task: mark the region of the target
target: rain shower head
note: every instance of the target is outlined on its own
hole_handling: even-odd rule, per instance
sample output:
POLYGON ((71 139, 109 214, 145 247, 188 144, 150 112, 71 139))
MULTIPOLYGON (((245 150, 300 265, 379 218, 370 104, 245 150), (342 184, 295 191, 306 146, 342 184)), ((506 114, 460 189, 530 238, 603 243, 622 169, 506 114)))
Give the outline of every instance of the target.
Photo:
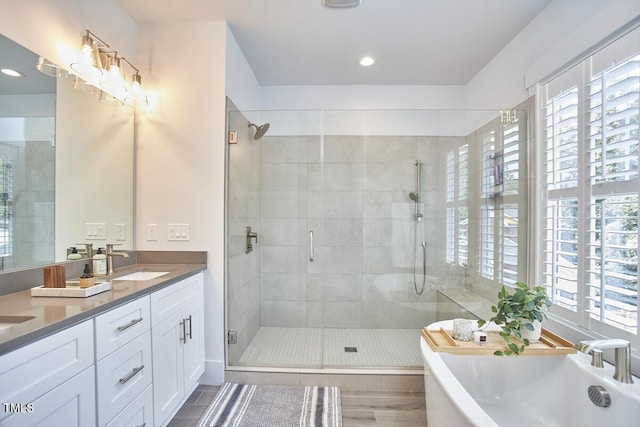
POLYGON ((259 126, 249 122, 248 126, 251 127, 255 128, 256 131, 253 140, 258 140, 264 136, 264 135, 268 130, 270 126, 270 123, 266 123, 262 125, 259 126))

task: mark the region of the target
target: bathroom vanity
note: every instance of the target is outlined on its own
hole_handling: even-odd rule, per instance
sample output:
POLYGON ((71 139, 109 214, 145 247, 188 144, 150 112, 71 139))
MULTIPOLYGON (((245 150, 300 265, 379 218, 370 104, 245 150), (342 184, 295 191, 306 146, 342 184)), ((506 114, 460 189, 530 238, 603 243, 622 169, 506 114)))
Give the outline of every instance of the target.
POLYGON ((200 375, 204 372, 203 277, 204 264, 135 264, 104 278, 111 281, 111 290, 86 298, 66 298, 32 297, 28 290, 0 296, 0 371, 0 425, 5 426, 67 426, 166 425, 196 386, 200 375))

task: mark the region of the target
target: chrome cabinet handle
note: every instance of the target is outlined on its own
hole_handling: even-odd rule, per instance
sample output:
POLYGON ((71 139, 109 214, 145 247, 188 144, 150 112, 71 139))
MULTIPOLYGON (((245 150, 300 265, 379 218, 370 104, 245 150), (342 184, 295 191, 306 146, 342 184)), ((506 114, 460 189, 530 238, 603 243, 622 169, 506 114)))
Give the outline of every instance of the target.
POLYGON ((133 369, 132 372, 125 377, 124 378, 120 378, 119 381, 120 384, 124 384, 130 380, 137 374, 144 369, 144 365, 140 365, 142 366, 133 369))
POLYGON ((180 341, 181 341, 186 344, 186 323, 184 318, 180 323, 180 324, 182 328, 182 337, 180 337, 180 341))
POLYGON ((314 249, 313 234, 313 230, 310 230, 309 233, 309 258, 310 262, 314 262, 314 249))
POLYGON ((121 332, 129 328, 142 321, 143 320, 142 316, 141 318, 131 320, 131 322, 125 325, 116 327, 118 328, 116 329, 121 332))
MULTIPOLYGON (((192 336, 192 315, 188 315, 190 316, 184 320, 189 322, 189 325, 188 334, 190 341, 193 337, 192 336)), ((186 338, 186 335, 185 336, 186 338)))

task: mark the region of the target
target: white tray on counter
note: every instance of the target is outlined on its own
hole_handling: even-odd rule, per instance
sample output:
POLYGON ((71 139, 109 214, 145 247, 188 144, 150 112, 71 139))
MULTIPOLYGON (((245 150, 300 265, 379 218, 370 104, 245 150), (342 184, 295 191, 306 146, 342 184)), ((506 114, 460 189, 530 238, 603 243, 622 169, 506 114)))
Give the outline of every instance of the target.
POLYGON ((62 297, 83 298, 88 297, 107 291, 111 289, 111 282, 101 282, 97 283, 93 286, 86 288, 79 288, 79 281, 66 281, 67 286, 64 288, 46 288, 42 286, 31 288, 31 296, 38 297, 62 297))

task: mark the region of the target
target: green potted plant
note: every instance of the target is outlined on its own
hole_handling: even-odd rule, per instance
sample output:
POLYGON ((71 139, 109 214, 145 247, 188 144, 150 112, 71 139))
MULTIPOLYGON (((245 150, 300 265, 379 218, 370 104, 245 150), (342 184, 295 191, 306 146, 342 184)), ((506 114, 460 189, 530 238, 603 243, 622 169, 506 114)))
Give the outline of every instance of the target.
MULTIPOLYGON (((551 302, 546 293, 546 289, 542 286, 536 286, 532 288, 522 282, 516 282, 513 292, 509 292, 504 285, 498 293, 498 301, 497 306, 492 306, 491 311, 496 314, 488 320, 501 327, 500 335, 504 338, 506 345, 504 349, 494 352, 495 355, 509 355, 522 353, 531 342, 539 340, 542 320, 547 317, 543 310, 545 308, 550 309, 551 302), (519 346, 510 340, 512 335, 522 340, 522 344, 519 346)), ((484 326, 488 321, 485 320, 478 320, 478 327, 484 326)))

